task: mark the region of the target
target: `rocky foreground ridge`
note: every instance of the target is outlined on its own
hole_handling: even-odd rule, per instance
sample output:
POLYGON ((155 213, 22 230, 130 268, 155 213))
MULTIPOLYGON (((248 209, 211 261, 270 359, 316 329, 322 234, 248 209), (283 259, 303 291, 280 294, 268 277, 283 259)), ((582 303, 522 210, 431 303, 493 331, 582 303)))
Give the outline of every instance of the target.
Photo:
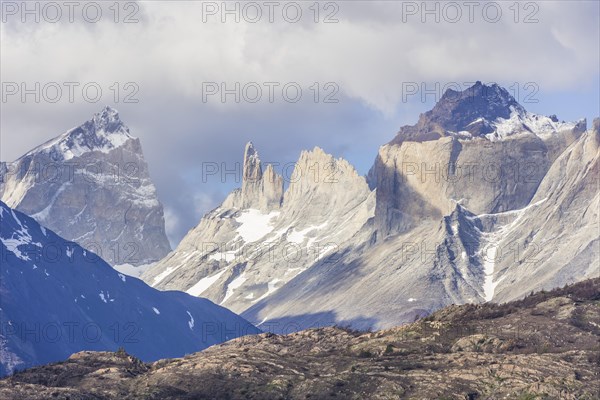
POLYGON ((4 399, 192 399, 321 399, 325 398, 368 399, 597 399, 600 388, 600 279, 596 278, 549 292, 538 292, 521 300, 500 305, 496 304, 449 306, 411 324, 379 332, 363 332, 337 327, 311 329, 287 335, 264 334, 236 339, 181 358, 144 363, 122 352, 84 352, 75 354, 66 361, 22 371, 0 382, 0 397, 4 399))

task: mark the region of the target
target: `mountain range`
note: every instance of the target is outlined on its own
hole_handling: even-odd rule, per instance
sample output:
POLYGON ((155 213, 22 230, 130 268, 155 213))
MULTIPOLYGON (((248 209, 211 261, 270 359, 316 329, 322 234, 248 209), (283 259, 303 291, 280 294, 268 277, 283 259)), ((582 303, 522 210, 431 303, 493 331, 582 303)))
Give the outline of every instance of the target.
POLYGON ((36 148, 14 162, 0 164, 0 199, 66 238, 100 255, 117 269, 138 276, 158 290, 176 290, 203 297, 228 308, 264 330, 281 333, 322 326, 340 325, 360 329, 388 329, 452 304, 502 302, 519 299, 534 291, 553 288, 597 276, 600 256, 598 231, 600 119, 588 129, 586 120, 570 122, 529 112, 503 87, 478 83, 463 91, 447 90, 431 110, 420 115, 416 124, 402 127, 393 139, 381 147, 367 176, 361 176, 348 161, 333 156, 318 147, 301 153, 288 182, 270 165, 264 165, 254 144, 249 142, 243 151, 242 186, 228 195, 221 205, 207 213, 171 253, 165 233, 163 211, 143 157, 139 139, 133 137, 114 109, 107 107, 83 124, 36 148), (75 169, 57 179, 47 178, 48 171, 75 169))
POLYGON ((243 182, 221 205, 204 216, 197 227, 191 230, 172 253, 145 271, 141 278, 160 290, 180 290, 209 299, 236 312, 263 329, 284 332, 336 324, 361 329, 381 329, 393 327, 452 304, 498 302, 519 299, 533 291, 549 289, 598 275, 599 245, 598 225, 599 191, 598 187, 600 128, 598 119, 589 130, 585 120, 570 123, 528 112, 503 87, 478 83, 462 92, 448 90, 432 110, 421 115, 416 125, 404 126, 388 144, 382 146, 367 177, 360 176, 350 164, 317 148, 301 153, 287 187, 271 165, 263 166, 252 142, 244 149, 243 182))

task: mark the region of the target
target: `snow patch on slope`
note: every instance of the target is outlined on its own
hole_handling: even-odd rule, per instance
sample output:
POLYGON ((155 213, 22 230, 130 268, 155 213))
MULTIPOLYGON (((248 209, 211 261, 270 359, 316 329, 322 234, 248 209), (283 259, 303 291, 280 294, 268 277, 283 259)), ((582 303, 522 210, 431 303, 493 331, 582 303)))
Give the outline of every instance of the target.
POLYGON ((227 269, 223 269, 223 270, 209 277, 203 278, 185 292, 193 296, 198 296, 207 289, 220 278, 227 269))
POLYGON ((255 242, 273 231, 272 220, 277 217, 280 213, 279 211, 274 211, 264 215, 260 210, 254 209, 248 209, 240 214, 235 220, 241 224, 237 229, 238 233, 246 243, 255 242))
POLYGON ((227 251, 225 252, 216 252, 210 255, 209 255, 208 259, 211 260, 230 262, 234 260, 236 256, 237 252, 235 251, 227 251))
MULTIPOLYGON (((25 261, 29 261, 30 257, 26 254, 22 253, 19 247, 22 246, 29 246, 33 245, 41 248, 42 246, 39 242, 34 242, 32 237, 28 229, 20 220, 16 215, 12 209, 10 210, 13 220, 19 225, 19 229, 12 232, 11 237, 4 237, 0 236, 0 241, 5 245, 7 249, 11 252, 17 257, 25 261)), ((4 213, 2 210, 2 216, 4 213)))
POLYGON ((143 264, 144 265, 135 266, 131 264, 125 263, 127 264, 114 265, 113 268, 122 274, 133 277, 139 278, 142 274, 144 272, 153 265, 153 263, 143 264))
POLYGON ((188 320, 188 325, 190 330, 193 330, 195 323, 195 321, 193 317, 189 311, 186 311, 188 315, 190 318, 189 322, 188 320))
MULTIPOLYGON (((301 244, 305 241, 307 234, 315 230, 319 230, 323 228, 328 225, 327 221, 322 224, 310 226, 304 229, 299 231, 294 228, 290 234, 288 234, 287 239, 288 242, 296 244, 301 244)), ((313 238, 309 238, 308 243, 308 247, 316 240, 313 238)))
POLYGON ((495 287, 498 285, 499 281, 494 281, 494 268, 496 261, 497 252, 498 246, 498 242, 494 241, 484 249, 484 259, 483 268, 485 276, 483 285, 484 299, 488 302, 492 300, 495 291, 495 287))
POLYGON ((492 123, 496 131, 485 135, 490 141, 502 140, 512 135, 523 132, 530 131, 542 138, 546 137, 562 130, 573 129, 577 123, 567 122, 561 122, 555 121, 551 118, 546 116, 534 114, 526 111, 525 112, 511 108, 511 116, 507 119, 499 118, 492 123))
POLYGON ((267 297, 273 293, 278 289, 276 285, 281 280, 276 278, 269 282, 268 281, 267 288, 267 292, 266 292, 260 297, 253 301, 253 303, 257 302, 267 297))
POLYGON ((237 289, 247 280, 245 276, 245 271, 229 283, 226 294, 224 298, 221 303, 222 304, 230 297, 231 297, 236 289, 237 289))
POLYGON ((482 233, 482 236, 487 243, 482 249, 484 280, 482 285, 483 295, 484 299, 488 302, 493 299, 496 286, 505 278, 503 277, 497 280, 494 279, 496 261, 503 255, 497 253, 500 248, 501 239, 508 236, 520 223, 522 218, 528 210, 541 204, 547 200, 546 198, 520 209, 494 214, 482 214, 476 217, 479 218, 493 216, 510 216, 515 218, 509 223, 501 226, 496 231, 492 232, 482 233))
POLYGON ((164 279, 178 268, 174 267, 168 267, 168 268, 155 277, 152 283, 152 286, 154 286, 161 282, 164 279))

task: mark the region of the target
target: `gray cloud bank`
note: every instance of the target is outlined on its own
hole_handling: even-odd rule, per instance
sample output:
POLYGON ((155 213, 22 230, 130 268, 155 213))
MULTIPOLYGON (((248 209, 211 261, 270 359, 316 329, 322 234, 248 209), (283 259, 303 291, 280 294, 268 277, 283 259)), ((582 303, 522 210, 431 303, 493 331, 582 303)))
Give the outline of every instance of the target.
MULTIPOLYGON (((276 15, 275 22, 221 21, 219 14, 207 16, 202 2, 139 2, 135 23, 121 23, 128 10, 121 10, 119 24, 105 7, 102 20, 92 24, 84 20, 30 23, 3 12, 1 74, 3 85, 8 82, 28 85, 73 82, 79 83, 72 103, 65 92, 57 102, 35 101, 30 94, 23 103, 19 94, 2 99, 0 159, 11 161, 38 144, 82 122, 106 104, 116 107, 134 135, 140 137, 153 178, 166 209, 170 239, 174 246, 207 210, 217 205, 238 182, 231 174, 223 181, 218 174, 202 178, 203 166, 218 164, 231 168, 240 162, 244 143, 253 139, 264 160, 284 164, 295 161, 300 150, 318 145, 337 156, 348 157, 363 174, 369 167, 378 146, 390 139, 401 124, 412 123, 434 100, 434 94, 421 101, 420 92, 406 100, 407 83, 426 84, 428 89, 454 82, 462 85, 477 79, 520 88, 519 98, 528 95, 527 82, 537 85, 540 102, 524 105, 533 111, 561 113, 561 103, 574 118, 591 115, 598 110, 599 31, 598 2, 537 2, 534 24, 522 21, 533 9, 521 9, 517 21, 508 1, 500 3, 503 17, 491 23, 475 11, 473 23, 468 20, 463 2, 457 2, 464 16, 457 23, 448 22, 449 15, 430 16, 422 23, 422 10, 406 9, 407 2, 337 2, 336 23, 323 23, 323 18, 335 9, 321 9, 317 24, 308 3, 301 3, 304 18, 293 24, 276 15), (207 97, 207 83, 225 84, 227 88, 262 86, 263 98, 252 104, 250 91, 237 102, 233 93, 221 101, 221 92, 207 97), (103 97, 94 103, 84 99, 79 88, 92 81, 103 89, 103 97), (302 98, 296 103, 287 102, 278 90, 291 82, 302 88, 302 98), (279 83, 273 102, 268 99, 265 83, 279 83), (137 104, 124 102, 132 90, 126 83, 135 83, 137 104), (335 92, 336 103, 324 103, 324 97, 335 92), (319 100, 315 99, 315 82, 319 89, 319 100), (337 91, 324 86, 333 82, 337 91)), ((439 2, 440 11, 446 2, 439 2)))

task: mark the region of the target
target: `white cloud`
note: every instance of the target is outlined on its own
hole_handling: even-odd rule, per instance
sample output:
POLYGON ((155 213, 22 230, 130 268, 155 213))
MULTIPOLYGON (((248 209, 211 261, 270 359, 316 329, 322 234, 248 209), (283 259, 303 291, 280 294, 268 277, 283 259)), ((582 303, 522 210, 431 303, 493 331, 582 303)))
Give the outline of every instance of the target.
POLYGON ((78 94, 73 105, 64 99, 56 104, 21 102, 12 97, 2 104, 2 159, 13 159, 38 144, 83 121, 105 104, 116 106, 134 134, 141 138, 151 171, 166 209, 169 230, 175 238, 197 223, 200 213, 213 206, 222 194, 218 182, 206 186, 174 176, 180 171, 193 169, 201 160, 239 162, 244 141, 252 139, 262 144, 263 159, 292 161, 301 148, 319 145, 342 154, 362 154, 363 159, 372 160, 377 146, 391 137, 400 121, 413 123, 422 108, 402 103, 403 82, 448 82, 495 81, 503 84, 536 82, 542 92, 578 91, 596 81, 599 68, 598 53, 599 45, 598 2, 539 1, 538 24, 514 23, 507 7, 513 2, 503 2, 504 17, 494 25, 477 16, 475 23, 421 23, 417 16, 403 23, 402 2, 339 2, 338 24, 314 24, 308 11, 301 23, 238 23, 202 22, 202 2, 150 1, 140 3, 139 24, 116 24, 107 18, 96 24, 77 22, 23 24, 14 19, 0 25, 2 40, 1 77, 3 82, 99 82, 105 93, 99 104, 86 103, 78 94), (340 88, 338 105, 300 103, 292 105, 279 101, 273 104, 202 103, 201 88, 204 81, 249 82, 298 82, 305 89, 305 101, 311 94, 307 88, 315 82, 336 82, 340 88), (114 82, 139 84, 139 104, 114 103, 110 87, 114 82), (408 109, 413 117, 408 122, 403 119, 408 109))
POLYGON ((136 81, 149 96, 166 90, 198 100, 202 81, 242 81, 296 81, 309 86, 314 81, 336 81, 345 93, 384 111, 392 111, 399 101, 402 81, 471 81, 475 75, 499 82, 533 80, 543 87, 558 88, 576 84, 598 70, 598 44, 597 3, 542 2, 536 16, 541 22, 533 24, 515 23, 508 7, 503 5, 503 18, 497 23, 488 23, 476 12, 475 23, 469 23, 464 16, 459 23, 421 23, 417 15, 410 17, 406 23, 402 22, 402 8, 393 2, 345 4, 340 1, 339 24, 308 23, 309 15, 300 24, 278 23, 221 23, 211 18, 208 23, 202 23, 202 2, 142 2, 138 24, 118 24, 104 20, 93 26, 84 23, 64 24, 39 23, 34 30, 26 25, 3 27, 3 81, 99 81, 109 85, 114 81, 136 81), (367 9, 370 13, 364 18, 359 11, 367 9))

